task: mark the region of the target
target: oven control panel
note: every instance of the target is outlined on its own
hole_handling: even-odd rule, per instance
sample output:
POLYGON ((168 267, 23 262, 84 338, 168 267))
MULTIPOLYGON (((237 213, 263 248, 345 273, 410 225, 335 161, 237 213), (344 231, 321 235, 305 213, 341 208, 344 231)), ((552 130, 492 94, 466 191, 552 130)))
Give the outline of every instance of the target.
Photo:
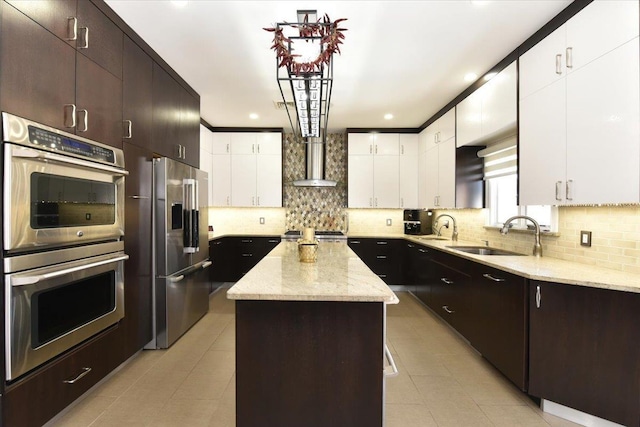
POLYGON ((114 150, 82 141, 60 135, 56 133, 29 125, 28 127, 29 135, 29 141, 33 144, 43 146, 51 150, 55 150, 105 162, 115 163, 115 154, 114 150))

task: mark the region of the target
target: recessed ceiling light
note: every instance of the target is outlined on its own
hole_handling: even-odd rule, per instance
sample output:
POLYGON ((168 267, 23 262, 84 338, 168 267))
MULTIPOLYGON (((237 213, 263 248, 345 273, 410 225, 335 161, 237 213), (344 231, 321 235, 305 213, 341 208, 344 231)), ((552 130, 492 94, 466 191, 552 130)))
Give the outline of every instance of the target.
POLYGON ((475 6, 483 6, 488 4, 489 2, 490 4, 490 0, 471 0, 470 3, 475 6))
POLYGON ((384 115, 384 119, 386 120, 390 120, 394 118, 393 114, 388 113, 384 115))
POLYGON ((185 7, 188 3, 188 0, 172 0, 171 3, 176 7, 181 8, 185 7))
POLYGON ((464 80, 468 82, 471 82, 476 80, 478 76, 475 73, 471 72, 469 73, 468 73, 464 76, 464 80))
POLYGON ((492 73, 488 73, 484 76, 484 80, 487 81, 488 81, 495 77, 498 74, 495 72, 490 72, 492 73))
POLYGON ((255 113, 250 113, 249 116, 249 118, 254 120, 259 118, 259 115, 255 113))

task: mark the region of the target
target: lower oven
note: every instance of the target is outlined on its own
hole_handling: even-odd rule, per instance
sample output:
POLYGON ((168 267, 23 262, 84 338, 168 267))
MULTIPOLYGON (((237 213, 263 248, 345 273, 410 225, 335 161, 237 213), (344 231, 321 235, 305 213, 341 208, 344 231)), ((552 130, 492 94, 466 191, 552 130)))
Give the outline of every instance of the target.
POLYGON ((122 250, 110 251, 124 247, 122 242, 107 243, 13 257, 4 260, 5 273, 4 277, 5 295, 5 327, 6 379, 10 381, 37 367, 119 321, 124 315, 124 289, 123 276, 124 262, 128 257, 122 250), (84 253, 85 257, 77 260, 79 253, 84 253), (65 259, 74 259, 66 262, 57 262, 65 259))

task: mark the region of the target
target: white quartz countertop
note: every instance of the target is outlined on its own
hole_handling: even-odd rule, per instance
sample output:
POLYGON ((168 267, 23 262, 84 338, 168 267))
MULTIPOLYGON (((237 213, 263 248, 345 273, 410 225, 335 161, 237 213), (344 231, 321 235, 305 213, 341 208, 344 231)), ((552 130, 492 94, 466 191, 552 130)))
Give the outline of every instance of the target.
POLYGON ((596 266, 547 257, 538 258, 531 255, 523 256, 506 256, 476 255, 455 250, 448 246, 482 246, 473 242, 463 241, 453 242, 449 240, 431 240, 427 237, 413 236, 401 236, 400 238, 438 249, 445 252, 530 279, 535 280, 631 292, 640 293, 640 275, 633 273, 614 270, 596 266))
POLYGON ((398 299, 391 289, 361 261, 345 242, 320 242, 318 246, 317 260, 314 264, 300 262, 298 256, 298 246, 296 242, 282 242, 276 247, 227 292, 228 299, 245 300, 317 301, 370 302, 398 303, 398 299))

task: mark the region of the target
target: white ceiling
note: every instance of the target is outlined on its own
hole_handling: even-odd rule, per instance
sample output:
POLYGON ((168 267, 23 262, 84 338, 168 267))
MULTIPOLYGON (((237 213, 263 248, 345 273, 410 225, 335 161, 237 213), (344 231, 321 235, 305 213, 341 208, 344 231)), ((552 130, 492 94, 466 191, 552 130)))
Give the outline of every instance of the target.
POLYGON ((333 131, 350 127, 376 128, 381 127, 418 127, 469 85, 463 78, 469 71, 482 75, 569 4, 571 0, 505 0, 483 1, 452 0, 440 1, 225 1, 199 0, 183 1, 153 0, 105 0, 163 59, 201 95, 201 116, 214 127, 290 127, 286 112, 275 109, 273 102, 282 100, 276 80, 275 55, 270 48, 273 34, 262 30, 279 22, 295 22, 297 9, 317 9, 319 15, 328 14, 331 19, 348 18, 341 26, 348 28, 341 55, 334 56, 334 83, 328 125, 333 131), (395 115, 391 121, 382 119, 387 112, 395 115), (258 113, 259 119, 250 120, 249 113, 258 113))

